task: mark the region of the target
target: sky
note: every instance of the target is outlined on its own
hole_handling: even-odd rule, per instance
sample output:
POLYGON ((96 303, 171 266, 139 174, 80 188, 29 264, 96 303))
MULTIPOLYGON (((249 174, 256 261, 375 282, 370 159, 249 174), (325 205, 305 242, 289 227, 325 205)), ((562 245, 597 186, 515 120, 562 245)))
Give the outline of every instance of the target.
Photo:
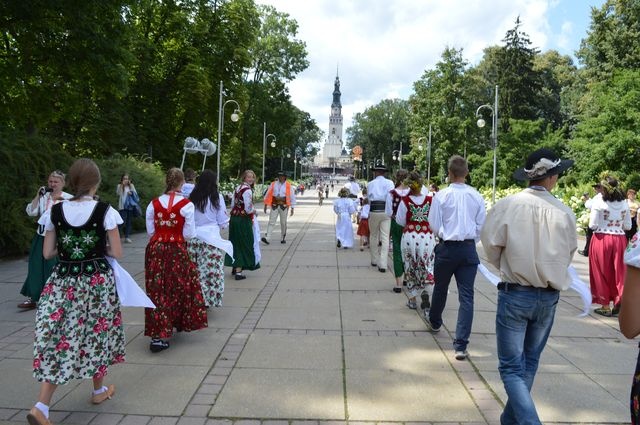
POLYGON ((575 53, 589 28, 592 7, 600 8, 606 0, 317 0, 257 0, 257 3, 271 5, 281 12, 288 13, 299 25, 298 38, 306 43, 309 67, 288 84, 293 104, 312 115, 320 129, 327 133, 335 76, 338 71, 341 85, 344 131, 350 126, 354 115, 388 98, 408 99, 412 92, 413 83, 437 63, 446 47, 462 48, 464 58, 472 65, 479 63, 486 46, 501 45, 506 32, 514 27, 516 18, 520 16, 523 31, 529 35, 533 47, 543 52, 552 49, 573 57, 576 64, 575 53))

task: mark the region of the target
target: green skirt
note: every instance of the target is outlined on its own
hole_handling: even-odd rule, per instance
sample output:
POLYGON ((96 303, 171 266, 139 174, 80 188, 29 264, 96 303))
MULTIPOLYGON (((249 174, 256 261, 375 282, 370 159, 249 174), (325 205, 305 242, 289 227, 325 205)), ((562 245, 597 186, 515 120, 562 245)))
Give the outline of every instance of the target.
POLYGON ((39 300, 41 292, 46 282, 51 274, 54 267, 57 263, 57 257, 47 261, 43 256, 43 247, 44 237, 36 234, 32 240, 28 264, 28 274, 20 293, 35 302, 39 300))
POLYGON ((394 270, 394 277, 401 277, 404 273, 404 264, 402 256, 401 247, 401 242, 403 230, 403 227, 397 224, 395 220, 391 220, 390 233, 392 240, 392 245, 393 251, 392 251, 394 270))
POLYGON ((244 270, 255 270, 260 268, 260 264, 256 262, 254 250, 254 245, 255 241, 254 237, 252 220, 248 217, 230 216, 229 239, 233 243, 234 262, 227 254, 225 257, 225 265, 244 270))

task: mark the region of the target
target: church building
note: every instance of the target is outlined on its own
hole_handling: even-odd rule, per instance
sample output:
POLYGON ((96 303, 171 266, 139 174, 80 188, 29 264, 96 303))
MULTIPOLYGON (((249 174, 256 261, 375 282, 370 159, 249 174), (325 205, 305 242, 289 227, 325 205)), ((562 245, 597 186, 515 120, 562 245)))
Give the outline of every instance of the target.
POLYGON ((329 132, 322 149, 314 159, 315 172, 321 173, 338 174, 347 174, 351 172, 352 168, 352 158, 347 152, 343 145, 343 122, 340 85, 339 75, 336 74, 334 85, 333 98, 331 105, 331 113, 329 119, 329 132))

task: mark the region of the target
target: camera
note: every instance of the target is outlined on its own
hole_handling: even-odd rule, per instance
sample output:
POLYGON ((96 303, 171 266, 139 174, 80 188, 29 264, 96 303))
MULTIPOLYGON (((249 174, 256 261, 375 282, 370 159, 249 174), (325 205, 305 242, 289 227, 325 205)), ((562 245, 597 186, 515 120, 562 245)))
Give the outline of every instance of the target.
POLYGON ((40 196, 42 196, 46 193, 51 192, 53 192, 53 189, 48 187, 41 187, 38 192, 40 196))
POLYGON ((46 187, 44 191, 45 193, 52 192, 53 192, 53 188, 47 187, 46 187))

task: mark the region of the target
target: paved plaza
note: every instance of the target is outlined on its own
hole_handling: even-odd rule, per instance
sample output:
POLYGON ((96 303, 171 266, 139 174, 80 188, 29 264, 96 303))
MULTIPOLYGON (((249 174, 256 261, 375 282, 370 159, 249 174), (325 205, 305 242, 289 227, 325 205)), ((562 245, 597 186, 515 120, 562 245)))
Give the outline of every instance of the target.
MULTIPOLYGON (((233 281, 228 267, 222 308, 210 309, 208 329, 174 336, 169 350, 156 354, 149 353, 149 339, 143 336, 144 317, 142 308, 123 308, 127 339, 127 363, 111 367, 106 382, 116 384, 115 398, 97 406, 90 404, 91 381, 73 381, 59 388, 53 399, 51 421, 56 424, 101 425, 316 425, 409 423, 414 424, 499 424, 499 415, 506 397, 498 374, 494 326, 497 290, 479 273, 476 280, 475 318, 469 347, 470 361, 456 361, 453 356, 452 338, 457 312, 456 284, 451 285, 442 332, 430 334, 418 313, 405 307, 406 295, 392 293, 393 276, 390 270, 381 275, 370 263, 368 251, 336 249, 332 203, 337 191, 320 207, 314 190, 299 198, 294 217, 290 217, 287 244, 262 245, 262 267, 242 281, 233 281)), ((592 315, 580 318, 581 302, 576 292, 566 291, 561 297, 552 334, 542 358, 533 393, 544 424, 628 424, 628 395, 637 352, 637 342, 627 341, 618 330, 617 319, 592 315)), ((19 294, 27 269, 26 258, 0 261, 0 425, 24 423, 27 411, 35 403, 39 385, 31 374, 34 311, 22 312, 15 305, 23 299, 19 294)), ((121 263, 142 286, 144 282, 143 259, 147 236, 143 233, 133 235, 133 243, 125 245, 121 263)), ((588 282, 587 259, 577 254, 573 262, 583 279, 588 282)), ((267 215, 259 214, 260 226, 265 231, 267 215)), ((279 228, 276 224, 273 240, 278 242, 279 228)))

